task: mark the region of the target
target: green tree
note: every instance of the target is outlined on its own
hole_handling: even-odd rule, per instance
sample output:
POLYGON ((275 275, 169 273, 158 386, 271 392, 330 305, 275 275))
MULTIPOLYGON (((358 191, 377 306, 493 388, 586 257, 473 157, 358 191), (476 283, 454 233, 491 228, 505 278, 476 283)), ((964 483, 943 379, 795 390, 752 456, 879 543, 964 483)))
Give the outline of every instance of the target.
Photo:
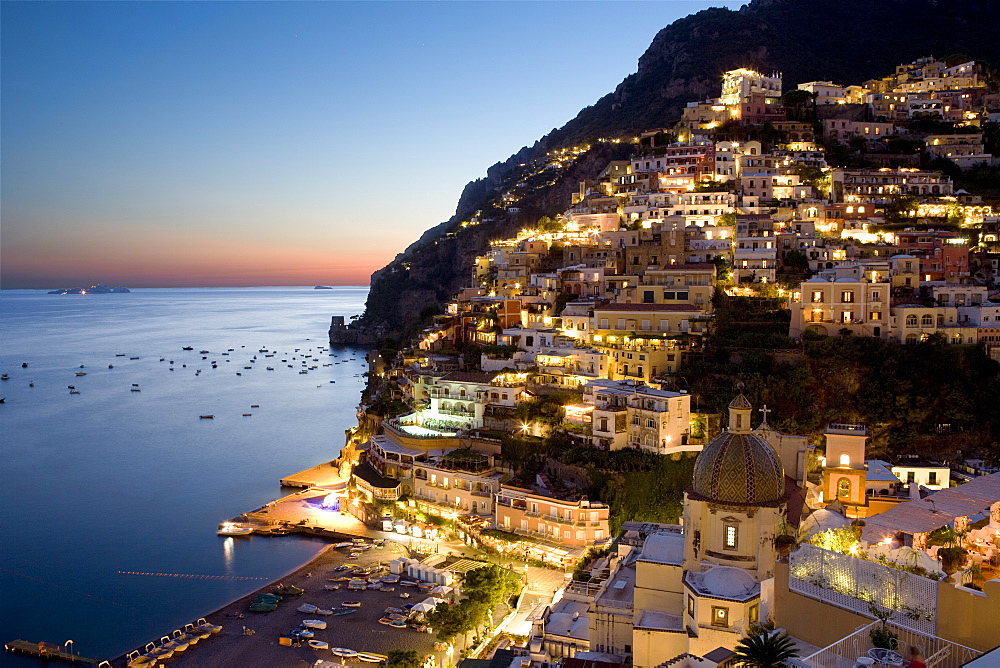
POLYGON ((785 660, 799 656, 799 652, 792 640, 786 634, 766 633, 764 634, 748 636, 740 641, 735 648, 735 658, 739 665, 757 668, 780 668, 785 660))
POLYGON ((459 604, 440 604, 428 613, 426 618, 428 625, 435 629, 437 639, 442 642, 449 642, 456 636, 465 632, 466 618, 466 611, 461 609, 459 604))
POLYGON ((422 664, 421 658, 417 652, 413 650, 390 650, 388 653, 387 668, 420 668, 422 664))

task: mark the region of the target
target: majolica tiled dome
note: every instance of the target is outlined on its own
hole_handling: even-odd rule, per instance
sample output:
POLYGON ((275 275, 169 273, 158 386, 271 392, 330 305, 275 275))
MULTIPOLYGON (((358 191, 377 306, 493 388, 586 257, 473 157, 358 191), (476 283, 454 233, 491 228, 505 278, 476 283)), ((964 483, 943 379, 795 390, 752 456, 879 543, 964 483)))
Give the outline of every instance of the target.
POLYGON ((760 505, 774 503, 784 496, 784 474, 779 456, 767 443, 753 433, 736 433, 726 430, 710 442, 699 455, 695 464, 692 486, 694 492, 707 500, 744 505, 760 505))

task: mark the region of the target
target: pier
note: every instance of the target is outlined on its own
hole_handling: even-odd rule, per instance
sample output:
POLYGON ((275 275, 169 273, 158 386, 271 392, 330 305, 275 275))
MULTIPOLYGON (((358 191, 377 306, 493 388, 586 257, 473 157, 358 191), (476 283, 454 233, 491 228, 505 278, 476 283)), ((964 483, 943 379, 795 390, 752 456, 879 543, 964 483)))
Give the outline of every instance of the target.
POLYGON ((342 474, 337 460, 332 460, 291 475, 280 480, 280 484, 284 487, 290 487, 307 488, 316 486, 327 487, 335 486, 341 483, 345 484, 349 478, 345 478, 342 474))
POLYGON ((77 655, 71 652, 66 652, 64 646, 45 642, 35 643, 19 639, 5 643, 5 649, 11 652, 27 654, 41 658, 58 660, 72 664, 95 667, 99 665, 99 661, 77 655))

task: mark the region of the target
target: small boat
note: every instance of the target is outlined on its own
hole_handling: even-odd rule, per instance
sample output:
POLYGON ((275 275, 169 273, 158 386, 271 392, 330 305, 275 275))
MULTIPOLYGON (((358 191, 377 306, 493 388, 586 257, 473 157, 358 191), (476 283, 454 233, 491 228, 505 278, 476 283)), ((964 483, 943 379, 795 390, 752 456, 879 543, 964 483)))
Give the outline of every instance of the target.
MULTIPOLYGON (((345 565, 340 565, 333 569, 334 572, 341 572, 349 570, 351 568, 345 565)), ((339 544, 342 545, 344 544, 339 544)))
POLYGON ((402 599, 407 599, 411 597, 411 594, 408 592, 403 592, 398 596, 402 599))
POLYGON ((161 646, 157 646, 153 643, 147 643, 145 650, 145 656, 161 661, 171 657, 174 653, 174 649, 161 646))
POLYGON ((88 375, 87 374, 86 372, 76 372, 75 375, 79 377, 84 376, 88 375))
POLYGON ((405 621, 399 620, 393 620, 387 625, 394 628, 406 628, 407 625, 405 621))
POLYGON ((333 616, 342 616, 354 613, 358 611, 356 608, 345 608, 342 607, 334 609, 333 616))
POLYGON ((199 640, 207 639, 211 634, 211 630, 202 628, 199 626, 197 627, 193 624, 187 624, 183 627, 186 634, 193 636, 197 636, 199 640))
POLYGON ((137 356, 134 356, 129 358, 131 360, 136 360, 141 359, 137 356))
POLYGON ((182 347, 182 350, 189 351, 193 350, 193 347, 189 346, 184 346, 186 347, 182 347))
MULTIPOLYGON (((342 542, 334 545, 334 549, 341 548, 348 548, 353 546, 353 542, 342 542)), ((335 570, 347 570, 347 567, 339 567, 335 570)))
POLYGON ((400 579, 398 575, 389 575, 381 578, 381 581, 388 584, 393 584, 398 583, 400 579))
POLYGON ((28 363, 25 362, 21 364, 22 369, 23 368, 27 368, 28 367, 28 363))
POLYGON ((255 404, 250 406, 252 408, 259 408, 260 406, 255 404))
POLYGON ((158 659, 139 654, 137 650, 134 652, 129 654, 127 664, 128 668, 150 668, 156 665, 158 659))
POLYGON ((417 587, 419 583, 415 581, 407 580, 401 580, 399 583, 400 586, 405 587, 417 587))
POLYGON ((77 394, 77 395, 81 393, 79 390, 72 390, 68 393, 73 394, 77 394))
POLYGON ((318 607, 314 605, 306 603, 302 603, 297 609, 300 613, 301 612, 309 614, 315 613, 318 609, 318 607))
POLYGON ((378 663, 387 661, 388 656, 384 655, 364 652, 358 652, 357 657, 360 660, 365 662, 378 663))
POLYGON ((392 621, 390 618, 386 617, 382 617, 377 621, 381 624, 385 625, 389 625, 392 621))
POLYGON ((315 634, 311 629, 297 629, 292 631, 291 635, 301 638, 313 638, 315 634))
POLYGON ((209 351, 207 350, 202 350, 198 352, 200 353, 199 354, 205 355, 209 354, 209 351))
POLYGON ((224 628, 220 625, 213 624, 209 622, 204 618, 200 618, 196 622, 199 628, 206 629, 212 634, 218 634, 224 628))
POLYGON ((318 629, 323 630, 327 628, 327 624, 325 620, 308 619, 302 621, 302 626, 306 628, 318 629))
POLYGON ((394 607, 387 607, 384 612, 387 614, 401 614, 404 612, 402 609, 394 607))
POLYGON ((340 585, 338 584, 326 584, 325 586, 324 584, 324 589, 330 591, 335 591, 340 589, 340 585))
POLYGON ((282 596, 298 596, 304 594, 305 590, 294 585, 284 585, 279 583, 279 586, 273 590, 274 594, 282 596))
POLYGON ((114 355, 117 357, 123 357, 126 355, 123 353, 119 353, 114 355))
POLYGON ((109 369, 113 369, 114 368, 113 364, 109 364, 108 367, 109 369))
POLYGON ((341 604, 345 607, 360 608, 362 604, 360 601, 346 601, 341 604))
POLYGON ((217 534, 223 536, 244 536, 252 534, 254 530, 252 527, 247 527, 228 522, 223 522, 218 529, 217 534))
POLYGON ((175 639, 172 639, 166 636, 160 638, 160 647, 168 648, 174 652, 174 653, 186 650, 188 646, 188 643, 183 643, 175 639))
POLYGON ((312 649, 319 650, 324 650, 329 649, 329 645, 327 642, 313 639, 309 639, 307 642, 308 646, 312 649))
POLYGON ((199 418, 202 419, 214 419, 215 416, 213 415, 200 415, 199 418))
POLYGON ((141 392, 141 389, 139 388, 130 388, 130 391, 133 392, 141 392))
POLYGON ((389 586, 381 585, 379 589, 382 592, 388 592, 390 593, 395 591, 395 587, 391 586, 389 586))
POLYGON ((328 609, 317 609, 314 614, 320 615, 323 616, 329 616, 333 615, 333 611, 332 609, 326 610, 328 609))
POLYGON ((250 413, 243 413, 242 416, 247 417, 253 415, 250 413))
POLYGON ((342 658, 354 658, 358 656, 358 652, 349 648, 345 648, 335 647, 330 650, 333 654, 342 658))

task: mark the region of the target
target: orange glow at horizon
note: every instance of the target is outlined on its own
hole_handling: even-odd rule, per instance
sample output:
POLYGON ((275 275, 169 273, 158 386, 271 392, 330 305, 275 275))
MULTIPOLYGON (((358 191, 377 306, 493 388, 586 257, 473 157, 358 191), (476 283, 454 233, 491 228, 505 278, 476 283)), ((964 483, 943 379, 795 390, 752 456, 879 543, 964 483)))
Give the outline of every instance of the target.
POLYGON ((4 288, 55 288, 83 286, 97 283, 125 285, 131 287, 171 287, 301 285, 323 284, 368 286, 371 273, 388 263, 396 252, 374 244, 348 250, 330 240, 274 243, 269 240, 236 239, 210 234, 195 235, 185 234, 169 238, 120 240, 117 244, 108 243, 107 238, 84 237, 43 244, 22 244, 16 250, 9 247, 3 258, 4 288))

